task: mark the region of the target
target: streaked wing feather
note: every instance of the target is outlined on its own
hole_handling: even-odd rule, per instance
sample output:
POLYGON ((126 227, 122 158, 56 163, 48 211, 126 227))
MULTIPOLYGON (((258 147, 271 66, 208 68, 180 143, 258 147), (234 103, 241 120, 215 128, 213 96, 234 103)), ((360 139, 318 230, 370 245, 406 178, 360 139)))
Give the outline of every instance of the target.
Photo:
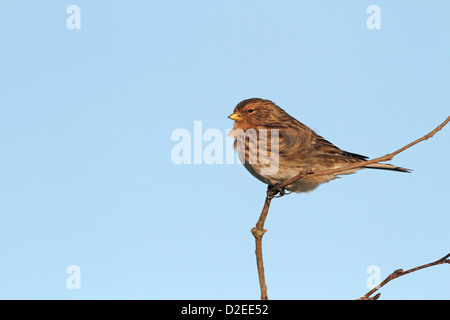
POLYGON ((322 155, 331 156, 335 156, 339 159, 349 158, 350 162, 367 160, 369 158, 368 157, 358 154, 349 152, 342 150, 327 140, 320 136, 317 136, 317 139, 315 141, 316 146, 316 150, 322 155))

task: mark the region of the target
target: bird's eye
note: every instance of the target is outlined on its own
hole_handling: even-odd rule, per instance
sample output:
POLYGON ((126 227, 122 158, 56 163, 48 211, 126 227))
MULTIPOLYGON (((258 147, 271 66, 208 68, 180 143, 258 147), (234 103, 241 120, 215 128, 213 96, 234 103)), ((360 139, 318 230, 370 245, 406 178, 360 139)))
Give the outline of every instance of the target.
POLYGON ((248 113, 251 113, 255 111, 252 109, 248 109, 248 113))

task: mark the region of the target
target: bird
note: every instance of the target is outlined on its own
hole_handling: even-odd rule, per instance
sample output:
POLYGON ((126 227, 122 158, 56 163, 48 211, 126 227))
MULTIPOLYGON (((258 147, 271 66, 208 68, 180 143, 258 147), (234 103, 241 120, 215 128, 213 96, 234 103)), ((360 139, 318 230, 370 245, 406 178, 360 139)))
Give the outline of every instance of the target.
MULTIPOLYGON (((332 169, 367 160, 366 156, 342 150, 290 115, 271 100, 259 98, 250 98, 242 101, 237 104, 229 118, 234 120, 234 125, 228 136, 234 138, 234 149, 238 152, 239 158, 247 170, 256 178, 271 187, 279 185, 283 182, 299 174, 300 170, 323 170, 332 169)), ((359 168, 338 173, 320 176, 313 176, 303 178, 285 187, 286 190, 297 193, 306 193, 315 189, 320 185, 335 179, 342 175, 351 174, 363 168, 387 170, 402 172, 411 172, 411 170, 390 164, 375 163, 359 168)))

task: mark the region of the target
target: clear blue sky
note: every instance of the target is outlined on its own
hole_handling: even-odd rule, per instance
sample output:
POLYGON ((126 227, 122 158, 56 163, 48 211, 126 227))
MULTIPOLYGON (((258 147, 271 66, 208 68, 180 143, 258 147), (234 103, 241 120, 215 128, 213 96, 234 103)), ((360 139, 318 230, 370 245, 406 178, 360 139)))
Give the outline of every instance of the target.
MULTIPOLYGON (((260 295, 251 229, 256 222, 264 201, 266 186, 251 176, 240 164, 173 164, 170 151, 178 143, 170 140, 173 131, 182 127, 194 135, 194 121, 201 121, 203 130, 216 129, 223 133, 223 145, 233 121, 226 119, 238 102, 248 97, 268 98, 344 150, 375 157, 391 152, 430 131, 450 114, 450 1, 113 1, 6 1, 0 4, 0 299, 258 299, 260 295), (374 4, 381 8, 381 29, 368 30, 366 7, 374 4), (75 4, 81 9, 81 29, 68 30, 66 7, 75 4), (73 264, 80 268, 81 289, 67 289, 67 268, 73 264)), ((449 186, 450 130, 449 126, 432 138, 397 156, 392 163, 415 170, 410 174, 366 170, 322 186, 310 194, 292 195, 272 201, 263 248, 269 299, 355 299, 367 292, 368 266, 377 265, 383 278, 397 268, 408 268, 433 261, 450 252, 450 191, 449 186)), ((398 279, 382 289, 382 299, 449 299, 450 267, 438 266, 398 279)))

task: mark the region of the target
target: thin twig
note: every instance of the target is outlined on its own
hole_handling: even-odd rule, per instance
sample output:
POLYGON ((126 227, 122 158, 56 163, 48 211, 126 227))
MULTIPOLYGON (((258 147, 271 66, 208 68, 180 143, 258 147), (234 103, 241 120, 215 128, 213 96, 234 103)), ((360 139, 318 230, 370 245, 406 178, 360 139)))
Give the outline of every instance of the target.
POLYGON ((264 227, 264 223, 269 209, 270 203, 273 197, 269 196, 269 191, 268 189, 266 198, 262 212, 258 221, 255 227, 251 231, 255 239, 255 245, 256 249, 255 250, 257 265, 261 294, 261 300, 268 300, 267 291, 267 287, 265 281, 263 261, 262 252, 262 238, 264 234, 267 230, 264 227))
MULTIPOLYGON (((267 291, 267 287, 265 281, 262 253, 262 237, 267 230, 263 228, 269 209, 271 201, 277 194, 284 195, 284 189, 291 184, 305 177, 318 176, 336 174, 350 170, 361 168, 367 165, 391 160, 394 156, 422 141, 427 140, 432 137, 448 123, 450 122, 450 115, 448 118, 433 130, 424 136, 393 152, 384 156, 370 160, 362 161, 338 168, 318 171, 314 169, 305 170, 301 169, 298 175, 281 183, 275 187, 269 186, 263 209, 256 225, 251 231, 255 238, 257 266, 261 292, 261 300, 268 300, 267 291)), ((403 270, 401 275, 407 274, 403 270)), ((410 269, 407 273, 412 272, 410 269)))
POLYGON ((372 297, 370 296, 377 291, 382 287, 394 279, 419 270, 433 266, 448 263, 450 264, 450 259, 447 259, 450 257, 450 253, 438 260, 433 262, 416 267, 405 271, 402 270, 404 269, 398 269, 396 270, 392 273, 383 281, 377 286, 371 290, 366 294, 357 300, 377 300, 380 296, 381 294, 379 293, 372 297))
POLYGON ((269 209, 271 201, 278 192, 280 191, 272 186, 267 187, 267 193, 263 209, 256 225, 251 231, 255 239, 255 243, 256 249, 255 251, 257 263, 258 275, 260 284, 261 296, 261 300, 268 300, 267 291, 267 287, 265 281, 263 262, 262 251, 262 238, 265 233, 268 229, 264 229, 264 225, 269 209))
POLYGON ((333 169, 316 171, 314 170, 302 171, 297 175, 290 179, 286 180, 279 185, 280 188, 284 188, 289 185, 307 176, 318 176, 329 175, 364 167, 371 164, 392 160, 393 157, 418 143, 422 141, 427 140, 432 137, 446 125, 450 120, 450 115, 447 119, 432 131, 424 136, 395 151, 391 153, 384 156, 369 160, 356 162, 356 163, 333 169))

